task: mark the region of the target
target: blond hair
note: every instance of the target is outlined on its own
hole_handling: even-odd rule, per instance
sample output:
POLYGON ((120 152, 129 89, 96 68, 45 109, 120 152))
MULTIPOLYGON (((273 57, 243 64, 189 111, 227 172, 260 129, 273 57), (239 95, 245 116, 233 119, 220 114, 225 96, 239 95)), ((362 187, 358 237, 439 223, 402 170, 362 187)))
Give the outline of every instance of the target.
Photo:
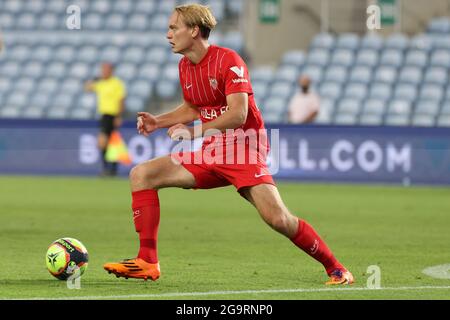
POLYGON ((201 35, 204 39, 208 39, 210 33, 212 29, 216 26, 217 22, 210 9, 208 6, 197 4, 186 4, 175 7, 174 11, 178 12, 182 17, 184 22, 188 27, 192 28, 198 26, 200 30, 201 35))

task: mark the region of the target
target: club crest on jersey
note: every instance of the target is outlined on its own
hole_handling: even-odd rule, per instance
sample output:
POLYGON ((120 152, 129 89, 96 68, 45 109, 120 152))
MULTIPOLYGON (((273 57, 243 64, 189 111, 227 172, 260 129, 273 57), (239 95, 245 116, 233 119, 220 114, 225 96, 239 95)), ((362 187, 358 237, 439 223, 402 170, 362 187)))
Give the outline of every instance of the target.
POLYGON ((209 78, 210 86, 215 90, 217 90, 218 86, 218 83, 216 79, 214 78, 209 78))

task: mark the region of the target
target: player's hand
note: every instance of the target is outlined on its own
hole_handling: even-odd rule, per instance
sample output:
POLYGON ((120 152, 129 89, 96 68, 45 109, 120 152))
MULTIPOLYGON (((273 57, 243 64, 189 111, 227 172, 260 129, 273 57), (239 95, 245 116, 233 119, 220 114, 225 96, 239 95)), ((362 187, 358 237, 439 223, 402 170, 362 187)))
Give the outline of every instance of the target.
POLYGON ((173 126, 168 129, 167 133, 170 138, 175 141, 186 140, 193 140, 194 138, 194 133, 193 128, 187 126, 183 124, 178 124, 173 126))
POLYGON ((118 116, 114 118, 114 122, 113 124, 115 129, 117 129, 121 127, 123 122, 122 117, 120 116, 118 116))
POLYGON ((158 129, 157 122, 157 118, 151 114, 150 113, 142 112, 138 112, 137 115, 137 129, 138 133, 147 136, 157 129, 158 129))

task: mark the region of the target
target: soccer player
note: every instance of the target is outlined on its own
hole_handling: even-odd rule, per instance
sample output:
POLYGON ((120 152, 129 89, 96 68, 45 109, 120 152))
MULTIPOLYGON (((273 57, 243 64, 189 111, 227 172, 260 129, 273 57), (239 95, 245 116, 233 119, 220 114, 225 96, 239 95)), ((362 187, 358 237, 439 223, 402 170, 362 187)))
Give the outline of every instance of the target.
MULTIPOLYGON (((145 112, 138 113, 137 124, 138 132, 146 136, 159 128, 168 128, 168 134, 174 139, 192 139, 207 135, 212 129, 222 134, 205 137, 203 145, 200 151, 168 155, 139 164, 131 170, 130 175, 134 224, 140 240, 140 248, 136 258, 103 265, 105 270, 119 277, 157 280, 160 275, 160 267, 157 253, 157 240, 160 217, 160 208, 158 194, 159 189, 169 187, 208 189, 233 184, 239 193, 255 207, 264 221, 271 227, 288 238, 297 246, 322 264, 330 278, 327 284, 352 284, 353 276, 334 256, 326 244, 309 224, 290 213, 283 202, 265 163, 265 148, 256 149, 234 138, 234 132, 250 131, 259 132, 264 128, 263 120, 255 102, 246 65, 237 53, 229 49, 208 44, 209 33, 216 25, 215 18, 207 7, 196 4, 177 6, 170 18, 167 38, 174 53, 179 53, 184 56, 179 63, 179 73, 183 94, 183 102, 173 111, 157 116, 145 112), (228 148, 222 155, 216 144, 236 149, 245 146, 245 163, 233 163, 209 162, 206 154, 210 155, 219 150, 216 159, 230 158, 235 161, 239 155, 234 154, 228 157, 228 148), (200 118, 203 123, 193 127, 186 125, 200 118), (252 162, 248 159, 252 154, 257 161, 252 162)), ((265 140, 259 135, 259 140, 265 140)))

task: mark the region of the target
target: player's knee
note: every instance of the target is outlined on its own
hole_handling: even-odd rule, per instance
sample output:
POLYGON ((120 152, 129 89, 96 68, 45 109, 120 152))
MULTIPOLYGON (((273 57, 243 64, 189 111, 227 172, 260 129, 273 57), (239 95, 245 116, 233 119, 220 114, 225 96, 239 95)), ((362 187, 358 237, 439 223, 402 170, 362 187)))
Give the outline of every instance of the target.
POLYGON ((153 176, 152 175, 152 171, 148 167, 141 164, 138 165, 132 168, 129 174, 129 178, 131 185, 139 185, 139 186, 151 189, 157 187, 153 185, 153 184, 155 180, 153 176))
POLYGON ((284 234, 288 228, 289 220, 289 219, 288 215, 283 212, 282 208, 278 208, 280 209, 271 212, 266 220, 266 221, 271 227, 279 232, 284 234))

